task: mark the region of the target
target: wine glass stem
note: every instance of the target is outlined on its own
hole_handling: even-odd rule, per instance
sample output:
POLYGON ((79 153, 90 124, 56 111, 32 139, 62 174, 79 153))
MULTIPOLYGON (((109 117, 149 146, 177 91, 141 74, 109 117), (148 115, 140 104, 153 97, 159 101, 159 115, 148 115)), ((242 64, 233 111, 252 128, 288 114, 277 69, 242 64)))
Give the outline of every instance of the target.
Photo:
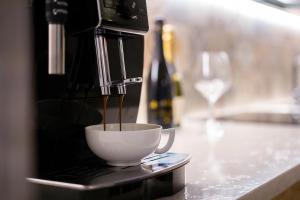
POLYGON ((208 120, 214 120, 214 102, 209 101, 208 104, 209 109, 208 110, 208 120))

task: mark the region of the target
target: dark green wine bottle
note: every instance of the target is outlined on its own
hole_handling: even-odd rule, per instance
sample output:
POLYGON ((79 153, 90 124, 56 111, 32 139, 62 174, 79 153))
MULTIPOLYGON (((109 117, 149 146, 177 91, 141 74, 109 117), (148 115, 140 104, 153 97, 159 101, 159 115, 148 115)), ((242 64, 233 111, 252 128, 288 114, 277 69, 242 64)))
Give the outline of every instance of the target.
POLYGON ((173 127, 173 121, 172 98, 172 82, 166 63, 164 56, 163 47, 163 38, 162 40, 163 24, 165 23, 160 19, 155 21, 154 34, 154 43, 153 56, 152 61, 150 66, 150 70, 148 78, 148 89, 147 93, 148 101, 147 99, 148 107, 148 122, 151 123, 159 124, 163 126, 163 128, 168 128, 173 127))

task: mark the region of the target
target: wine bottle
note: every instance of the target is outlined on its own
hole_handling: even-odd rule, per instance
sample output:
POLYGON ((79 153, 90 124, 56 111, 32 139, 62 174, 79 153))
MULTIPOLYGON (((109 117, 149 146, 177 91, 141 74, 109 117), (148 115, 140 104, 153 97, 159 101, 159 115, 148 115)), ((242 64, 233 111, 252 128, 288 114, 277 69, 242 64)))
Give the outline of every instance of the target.
POLYGON ((163 30, 163 20, 160 19, 155 21, 154 34, 154 45, 152 61, 150 66, 150 70, 148 78, 148 92, 147 90, 148 96, 148 122, 151 123, 159 124, 163 126, 163 128, 169 128, 173 126, 172 96, 172 83, 171 78, 169 74, 164 56, 163 49, 162 28, 163 30))
POLYGON ((175 55, 174 51, 175 47, 175 36, 173 28, 171 25, 164 25, 163 28, 163 44, 164 54, 168 70, 171 77, 173 89, 173 124, 176 126, 180 126, 182 115, 183 115, 184 107, 185 102, 182 88, 182 84, 181 77, 177 70, 176 71, 175 60, 175 55))

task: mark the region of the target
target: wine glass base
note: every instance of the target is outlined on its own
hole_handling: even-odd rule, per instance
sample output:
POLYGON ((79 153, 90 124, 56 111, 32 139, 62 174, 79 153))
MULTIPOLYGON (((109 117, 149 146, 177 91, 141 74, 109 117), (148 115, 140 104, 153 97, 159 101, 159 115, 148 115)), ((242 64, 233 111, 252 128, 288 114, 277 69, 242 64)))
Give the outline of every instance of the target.
POLYGON ((221 123, 216 120, 211 118, 206 121, 205 128, 206 128, 205 132, 209 141, 214 142, 218 141, 219 140, 223 137, 224 133, 224 129, 221 123))

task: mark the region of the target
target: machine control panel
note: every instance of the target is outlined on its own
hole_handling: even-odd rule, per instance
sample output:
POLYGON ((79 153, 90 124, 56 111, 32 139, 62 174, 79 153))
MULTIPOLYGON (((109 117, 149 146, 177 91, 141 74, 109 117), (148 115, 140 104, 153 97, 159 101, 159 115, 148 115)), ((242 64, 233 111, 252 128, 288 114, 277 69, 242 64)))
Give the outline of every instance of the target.
POLYGON ((146 4, 146 0, 99 0, 101 8, 100 13, 101 14, 100 19, 100 26, 108 29, 115 30, 119 30, 127 32, 138 32, 142 33, 147 32, 149 28, 148 26, 148 22, 146 4))
POLYGON ((139 15, 138 11, 139 11, 136 0, 128 0, 122 1, 124 0, 120 0, 118 1, 117 10, 117 14, 125 18, 132 19, 137 19, 138 15, 139 15))
POLYGON ((78 0, 69 1, 69 14, 67 22, 67 30, 73 33, 83 32, 87 30, 92 30, 97 27, 115 31, 132 33, 139 34, 143 34, 147 32, 149 28, 148 23, 147 11, 146 6, 146 0, 90 0, 86 1, 78 0))

